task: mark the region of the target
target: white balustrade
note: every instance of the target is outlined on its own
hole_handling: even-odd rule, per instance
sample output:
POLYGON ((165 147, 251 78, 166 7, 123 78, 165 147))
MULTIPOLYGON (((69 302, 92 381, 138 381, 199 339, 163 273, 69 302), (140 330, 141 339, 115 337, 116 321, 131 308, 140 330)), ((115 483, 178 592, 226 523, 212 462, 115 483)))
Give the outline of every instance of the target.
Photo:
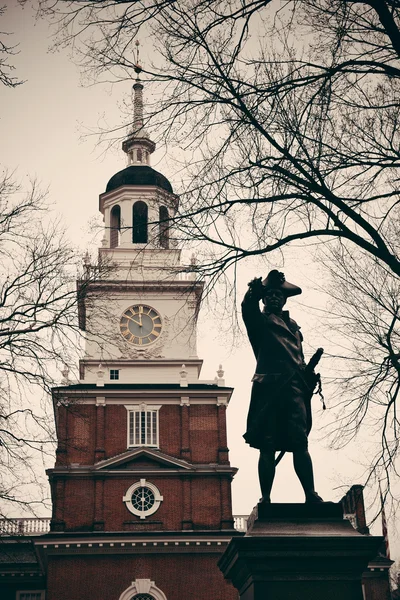
POLYGON ((191 271, 188 272, 184 271, 179 271, 178 274, 178 279, 182 281, 195 281, 196 279, 196 273, 191 271))
MULTIPOLYGON (((0 536, 30 536, 41 535, 50 532, 50 518, 19 518, 17 519, 0 519, 0 536)), ((247 523, 248 515, 239 515, 233 516, 234 522, 234 528, 238 531, 245 532, 247 529, 247 523)))
POLYGON ((247 530, 247 525, 248 515, 235 515, 233 516, 234 524, 234 528, 238 531, 242 532, 246 532, 247 530))
POLYGON ((50 528, 50 518, 20 518, 16 519, 0 519, 0 536, 28 536, 41 535, 49 532, 50 528))

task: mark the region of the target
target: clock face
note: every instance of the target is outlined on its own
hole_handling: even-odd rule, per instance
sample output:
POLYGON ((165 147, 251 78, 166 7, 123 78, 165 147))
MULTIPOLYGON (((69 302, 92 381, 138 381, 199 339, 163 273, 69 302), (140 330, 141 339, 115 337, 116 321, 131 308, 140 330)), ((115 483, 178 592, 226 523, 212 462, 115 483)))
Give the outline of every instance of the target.
POLYGON ((161 318, 158 312, 150 306, 139 304, 129 307, 123 314, 120 320, 120 331, 126 341, 139 346, 147 345, 155 341, 160 335, 162 328, 161 318))

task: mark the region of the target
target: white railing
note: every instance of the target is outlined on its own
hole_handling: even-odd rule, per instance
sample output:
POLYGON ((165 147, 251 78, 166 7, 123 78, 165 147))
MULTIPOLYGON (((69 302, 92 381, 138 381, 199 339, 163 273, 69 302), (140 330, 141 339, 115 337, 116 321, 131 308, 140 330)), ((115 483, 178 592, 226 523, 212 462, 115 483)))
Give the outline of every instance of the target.
POLYGON ((247 525, 248 515, 235 515, 233 516, 234 522, 234 528, 238 531, 242 532, 246 532, 247 530, 247 525))
POLYGON ((195 281, 197 277, 195 272, 188 271, 188 272, 183 271, 179 271, 178 274, 178 279, 182 281, 195 281))
POLYGON ((50 518, 19 518, 17 519, 0 519, 0 535, 7 536, 12 536, 17 535, 26 536, 41 535, 49 532, 50 528, 50 518))
MULTIPOLYGON (((50 518, 20 518, 18 519, 0 519, 0 535, 5 536, 12 536, 16 535, 27 536, 41 535, 50 532, 50 518)), ((237 531, 244 532, 247 530, 247 523, 248 515, 233 515, 234 523, 234 527, 237 531)))

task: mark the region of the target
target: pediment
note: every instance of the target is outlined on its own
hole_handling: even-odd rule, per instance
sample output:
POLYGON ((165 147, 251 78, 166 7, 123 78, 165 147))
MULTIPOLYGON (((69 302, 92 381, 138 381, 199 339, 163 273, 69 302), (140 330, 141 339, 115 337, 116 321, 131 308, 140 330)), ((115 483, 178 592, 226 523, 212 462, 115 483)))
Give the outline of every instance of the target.
POLYGON ((113 457, 98 462, 95 466, 96 470, 128 470, 169 469, 175 469, 190 470, 193 466, 186 461, 171 456, 154 449, 144 448, 135 448, 113 457))

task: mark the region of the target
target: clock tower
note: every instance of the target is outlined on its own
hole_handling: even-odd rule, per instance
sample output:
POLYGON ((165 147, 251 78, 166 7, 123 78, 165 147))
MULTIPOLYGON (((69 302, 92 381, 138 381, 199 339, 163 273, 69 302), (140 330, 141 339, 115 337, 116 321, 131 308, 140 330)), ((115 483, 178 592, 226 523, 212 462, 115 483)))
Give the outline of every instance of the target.
MULTIPOLYGON (((229 462, 226 434, 226 409, 233 389, 226 387, 221 369, 213 382, 199 379, 202 361, 197 355, 196 324, 203 285, 181 261, 181 251, 174 240, 171 220, 178 211, 179 201, 167 179, 149 165, 155 146, 143 124, 143 91, 139 67, 134 89, 134 124, 122 147, 128 158, 128 166, 110 179, 98 204, 104 219, 104 235, 98 258, 105 274, 93 283, 84 278, 78 283, 80 328, 85 332, 86 343, 78 382, 68 381, 67 373, 61 386, 53 390, 58 443, 55 467, 49 470, 53 504, 51 532, 35 544, 47 574, 47 600, 85 600, 92 596, 100 600, 235 600, 238 592, 225 581, 216 564, 232 536, 240 534, 234 530, 231 505, 231 481, 236 471, 229 462)), ((87 278, 92 267, 87 256, 85 267, 87 278)))

